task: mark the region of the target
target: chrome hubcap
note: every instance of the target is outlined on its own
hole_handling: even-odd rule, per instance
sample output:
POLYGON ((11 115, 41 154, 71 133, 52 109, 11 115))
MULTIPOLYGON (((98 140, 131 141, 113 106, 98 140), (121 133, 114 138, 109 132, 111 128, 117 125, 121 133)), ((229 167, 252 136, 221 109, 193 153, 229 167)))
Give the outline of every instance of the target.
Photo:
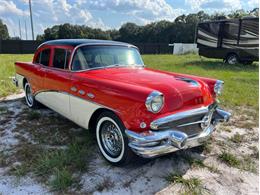
POLYGON ((228 61, 229 64, 236 64, 237 62, 237 60, 235 56, 231 56, 228 61))
POLYGON ((105 148, 105 149, 111 156, 116 157, 120 155, 122 148, 122 141, 123 137, 121 135, 120 131, 113 123, 109 121, 105 121, 102 125, 100 133, 101 133, 101 138, 102 144, 105 148))
POLYGON ((32 106, 33 101, 33 97, 30 86, 27 86, 26 89, 26 94, 27 100, 30 106, 31 104, 32 106))

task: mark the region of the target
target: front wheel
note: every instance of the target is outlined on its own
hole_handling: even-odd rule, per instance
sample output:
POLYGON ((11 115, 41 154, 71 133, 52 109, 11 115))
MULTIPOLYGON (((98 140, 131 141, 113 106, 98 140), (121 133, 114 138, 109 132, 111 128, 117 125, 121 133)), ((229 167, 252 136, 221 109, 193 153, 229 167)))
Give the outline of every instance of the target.
POLYGON ((99 116, 98 121, 96 127, 96 136, 99 148, 100 151, 105 159, 109 162, 114 165, 120 165, 125 164, 129 162, 133 156, 133 154, 131 150, 128 145, 128 139, 125 133, 125 128, 122 122, 121 121, 114 113, 110 112, 104 112, 99 116))

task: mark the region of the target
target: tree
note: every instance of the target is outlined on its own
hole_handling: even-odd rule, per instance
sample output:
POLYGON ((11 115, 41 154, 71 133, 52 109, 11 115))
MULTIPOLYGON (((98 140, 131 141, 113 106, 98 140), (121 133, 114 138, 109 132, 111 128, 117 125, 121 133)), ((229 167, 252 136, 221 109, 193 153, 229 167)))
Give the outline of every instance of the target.
POLYGON ((259 9, 257 8, 251 11, 247 12, 243 10, 238 10, 231 13, 227 15, 224 13, 215 13, 210 15, 202 11, 186 15, 184 14, 177 17, 174 22, 164 20, 152 23, 142 26, 129 22, 122 25, 119 30, 104 30, 96 28, 92 28, 84 25, 74 25, 66 23, 60 25, 56 25, 50 28, 45 29, 44 34, 37 36, 37 40, 49 40, 53 39, 76 38, 103 39, 122 41, 132 43, 179 43, 193 43, 196 31, 196 27, 199 22, 218 20, 229 18, 240 18, 246 16, 259 16, 259 9))
POLYGON ((2 21, 0 18, 0 40, 4 40, 9 39, 9 35, 7 27, 2 21))

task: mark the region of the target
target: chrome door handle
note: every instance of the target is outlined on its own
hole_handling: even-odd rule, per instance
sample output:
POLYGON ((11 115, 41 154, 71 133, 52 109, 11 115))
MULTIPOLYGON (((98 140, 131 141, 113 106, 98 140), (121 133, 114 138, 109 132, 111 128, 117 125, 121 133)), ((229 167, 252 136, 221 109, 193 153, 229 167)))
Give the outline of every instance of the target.
POLYGON ((78 89, 74 86, 70 88, 72 90, 70 91, 76 92, 77 90, 78 89))

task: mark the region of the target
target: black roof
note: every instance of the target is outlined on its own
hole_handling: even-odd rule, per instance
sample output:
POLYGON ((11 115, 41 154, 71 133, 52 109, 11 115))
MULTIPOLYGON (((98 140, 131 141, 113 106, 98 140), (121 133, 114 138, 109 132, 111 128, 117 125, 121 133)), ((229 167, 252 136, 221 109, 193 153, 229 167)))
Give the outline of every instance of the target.
POLYGON ((88 39, 59 39, 55 40, 52 40, 45 42, 38 47, 40 47, 44 45, 69 45, 75 47, 82 44, 89 44, 91 45, 100 44, 119 45, 124 46, 133 46, 133 45, 126 43, 116 41, 106 40, 88 39))
POLYGON ((213 23, 222 22, 226 22, 233 21, 233 22, 241 20, 257 20, 258 22, 259 18, 260 17, 244 17, 242 18, 235 18, 227 19, 229 18, 225 19, 215 20, 211 20, 200 22, 199 23, 199 24, 208 23, 213 23))

